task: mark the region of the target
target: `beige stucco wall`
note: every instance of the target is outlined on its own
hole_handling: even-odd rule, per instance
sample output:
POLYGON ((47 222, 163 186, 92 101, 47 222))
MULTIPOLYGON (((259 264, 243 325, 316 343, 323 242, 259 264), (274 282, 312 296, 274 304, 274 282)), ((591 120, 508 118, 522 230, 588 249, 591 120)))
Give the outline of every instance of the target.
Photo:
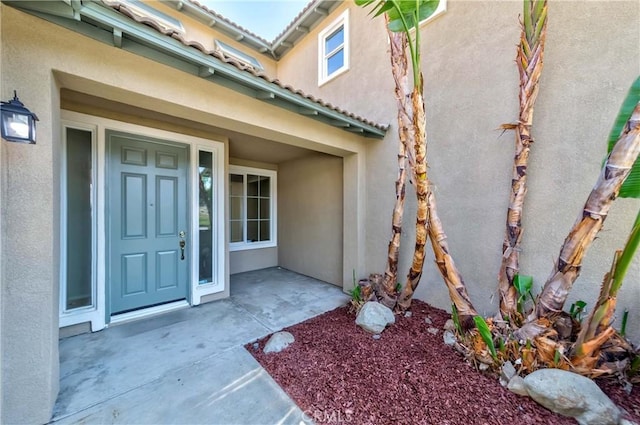
MULTIPOLYGON (((137 111, 156 111, 179 122, 195 122, 335 155, 363 158, 364 138, 237 93, 213 83, 83 36, 1 4, 2 36, 1 98, 8 99, 15 88, 26 105, 39 116, 38 142, 34 147, 3 142, 1 153, 2 237, 2 397, 2 423, 41 423, 48 422, 58 389, 58 332, 59 196, 60 90, 65 89, 88 94, 96 98, 128 105, 137 111)), ((359 198, 354 197, 355 206, 349 208, 349 218, 356 224, 350 230, 354 244, 363 239, 356 233, 364 231, 358 213, 362 206, 359 198)), ((344 171, 356 187, 365 187, 362 161, 350 161, 344 171)), ((349 261, 362 261, 362 255, 350 256, 344 268, 353 268, 349 261)), ((144 116, 140 120, 153 126, 154 117, 144 116)), ((199 133, 202 127, 188 131, 199 133)), ((362 251, 356 244, 354 252, 362 251)))
POLYGON ((343 163, 342 158, 327 155, 317 154, 280 164, 278 178, 278 229, 279 263, 281 267, 343 287, 343 163))
MULTIPOLYGON (((439 209, 451 249, 465 279, 477 310, 488 315, 497 311, 496 284, 511 175, 514 135, 496 130, 501 124, 516 119, 518 77, 514 62, 519 33, 518 18, 521 2, 469 1, 449 0, 447 12, 422 28, 422 61, 424 69, 430 173, 434 183, 439 209)), ((529 172, 529 191, 525 210, 522 273, 534 275, 537 292, 549 274, 562 243, 595 182, 605 150, 605 140, 624 95, 640 69, 637 47, 640 43, 640 5, 636 1, 580 2, 551 0, 549 4, 549 23, 545 63, 534 121, 534 143, 529 172)), ((278 63, 279 78, 342 107, 372 119, 393 124, 384 142, 370 142, 366 160, 366 267, 359 275, 383 270, 389 233, 390 223, 396 168, 395 107, 385 34, 381 18, 375 20, 348 1, 278 63), (352 51, 350 71, 321 87, 317 87, 317 34, 348 6, 350 13, 352 51)), ((615 204, 601 234, 585 258, 582 273, 567 304, 581 298, 593 306, 603 274, 608 270, 614 250, 622 246, 638 208, 637 201, 620 199, 615 204)), ((640 340, 640 310, 635 306, 640 297, 640 264, 636 260, 619 296, 618 319, 626 307, 630 310, 629 330, 636 341, 640 340)), ((443 308, 448 308, 450 301, 440 276, 429 258, 416 296, 443 308)), ((413 243, 413 222, 405 223, 400 268, 403 279, 408 269, 413 243)), ((412 218, 416 206, 409 187, 405 217, 412 218)))
POLYGON ((34 31, 17 31, 21 34, 17 38, 15 25, 22 19, 12 19, 15 13, 2 4, 0 10, 2 17, 2 61, 0 98, 9 100, 16 89, 22 102, 38 115, 38 144, 32 145, 2 142, 2 185, 1 189, 3 223, 2 240, 2 397, 2 423, 42 423, 48 421, 58 390, 59 369, 58 360, 58 287, 52 283, 57 282, 59 269, 59 178, 55 172, 59 167, 59 121, 57 88, 50 71, 33 63, 34 59, 49 54, 41 41, 45 36, 34 31))
POLYGON ((229 253, 230 261, 230 266, 229 273, 233 274, 273 267, 278 265, 278 247, 274 247, 270 248, 265 248, 244 250, 232 251, 229 253))

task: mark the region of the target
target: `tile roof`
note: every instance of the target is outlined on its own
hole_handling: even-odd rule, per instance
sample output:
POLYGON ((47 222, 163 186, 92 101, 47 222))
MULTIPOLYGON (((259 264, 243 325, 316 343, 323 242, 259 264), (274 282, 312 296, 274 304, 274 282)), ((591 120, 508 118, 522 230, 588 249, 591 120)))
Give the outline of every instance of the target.
POLYGON ((259 39, 269 46, 271 42, 249 30, 234 22, 204 5, 195 0, 186 0, 205 11, 213 15, 216 19, 221 20, 243 32, 247 33, 259 39))
MULTIPOLYGON (((374 122, 354 113, 348 111, 305 92, 282 82, 278 79, 270 77, 262 71, 258 71, 251 66, 243 63, 232 57, 228 56, 217 50, 210 50, 204 47, 201 43, 191 40, 187 40, 180 34, 174 30, 167 28, 152 18, 139 15, 122 3, 115 0, 101 0, 104 4, 118 11, 129 18, 137 22, 148 26, 164 35, 177 40, 185 46, 196 49, 205 54, 213 57, 224 63, 231 65, 241 72, 248 73, 267 82, 311 101, 326 108, 330 109, 340 114, 382 131, 386 131, 389 126, 374 122)), ((245 31, 243 28, 194 1, 190 1, 194 4, 215 15, 216 18, 223 19, 227 22, 245 31)), ((301 12, 301 14, 305 12, 306 9, 301 12)), ((313 3, 312 1, 307 7, 313 3)))

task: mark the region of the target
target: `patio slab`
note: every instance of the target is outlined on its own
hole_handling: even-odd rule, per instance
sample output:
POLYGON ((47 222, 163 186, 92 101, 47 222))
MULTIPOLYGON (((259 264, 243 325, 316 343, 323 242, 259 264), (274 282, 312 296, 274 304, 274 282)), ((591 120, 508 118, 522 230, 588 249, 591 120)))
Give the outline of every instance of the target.
POLYGON ((61 379, 60 393, 53 414, 53 422, 66 424, 89 423, 176 423, 251 424, 300 423, 302 413, 245 349, 243 345, 283 328, 345 304, 348 298, 340 288, 278 267, 231 276, 231 298, 169 313, 155 317, 112 327, 100 332, 68 338, 60 342, 61 379))

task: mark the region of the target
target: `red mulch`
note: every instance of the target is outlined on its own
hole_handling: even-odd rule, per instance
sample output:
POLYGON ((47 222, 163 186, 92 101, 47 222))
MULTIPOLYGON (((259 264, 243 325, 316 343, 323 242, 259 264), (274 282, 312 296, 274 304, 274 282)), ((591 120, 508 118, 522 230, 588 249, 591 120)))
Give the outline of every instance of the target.
MULTIPOLYGON (((262 350, 267 338, 258 341, 259 347, 256 351, 251 343, 246 347, 305 413, 317 423, 396 424, 576 424, 575 420, 552 413, 529 398, 516 395, 501 386, 496 378, 480 373, 465 362, 461 355, 443 343, 443 326, 450 314, 414 299, 411 317, 396 316, 396 324, 386 329, 379 340, 355 325, 355 317, 349 314, 344 306, 286 329, 294 335, 296 342, 281 353, 264 354, 262 350), (439 328, 435 336, 426 330, 431 326, 439 328), (432 326, 424 323, 427 316, 433 321, 432 326)), ((640 389, 636 387, 630 396, 617 384, 606 383, 600 385, 617 405, 628 412, 627 418, 640 424, 640 389)))

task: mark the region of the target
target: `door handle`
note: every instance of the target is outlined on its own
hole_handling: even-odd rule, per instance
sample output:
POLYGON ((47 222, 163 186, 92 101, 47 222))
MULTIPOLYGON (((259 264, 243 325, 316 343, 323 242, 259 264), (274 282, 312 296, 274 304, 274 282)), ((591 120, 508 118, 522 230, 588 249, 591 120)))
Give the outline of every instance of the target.
POLYGON ((181 260, 184 260, 185 258, 185 254, 184 256, 185 251, 185 247, 186 243, 185 240, 180 240, 179 245, 180 245, 181 253, 181 260))
POLYGON ((184 231, 180 231, 179 234, 180 238, 183 238, 178 242, 180 243, 179 244, 181 252, 181 260, 184 260, 185 258, 185 249, 186 243, 184 239, 182 239, 184 238, 186 234, 184 231))

